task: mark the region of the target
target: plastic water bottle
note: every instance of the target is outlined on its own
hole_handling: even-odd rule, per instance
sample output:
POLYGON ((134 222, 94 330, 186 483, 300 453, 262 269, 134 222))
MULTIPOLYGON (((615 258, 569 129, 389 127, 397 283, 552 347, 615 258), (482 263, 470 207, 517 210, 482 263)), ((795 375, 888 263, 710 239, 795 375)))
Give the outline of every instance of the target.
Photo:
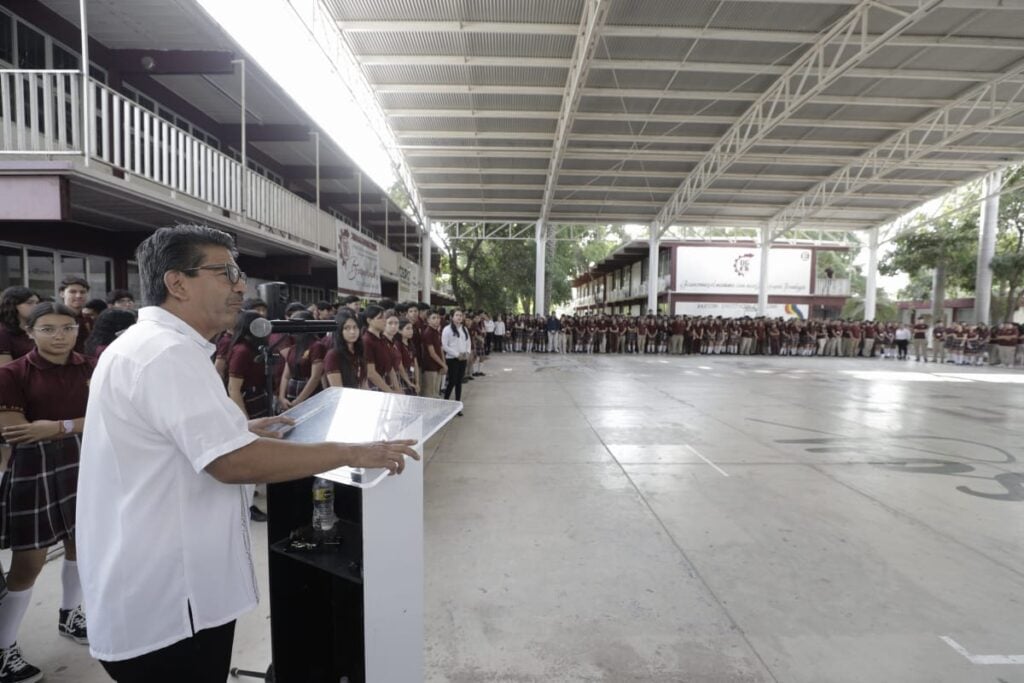
POLYGON ((338 520, 334 510, 334 483, 326 479, 315 477, 313 485, 313 513, 312 524, 314 531, 330 531, 338 520))

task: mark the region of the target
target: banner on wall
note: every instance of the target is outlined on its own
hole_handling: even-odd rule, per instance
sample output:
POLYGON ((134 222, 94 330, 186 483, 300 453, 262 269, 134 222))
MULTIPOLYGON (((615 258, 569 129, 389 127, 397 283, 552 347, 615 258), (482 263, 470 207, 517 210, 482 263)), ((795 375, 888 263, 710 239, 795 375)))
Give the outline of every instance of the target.
MULTIPOLYGON (((682 293, 705 294, 758 294, 760 275, 760 249, 756 247, 693 247, 681 246, 676 248, 676 291, 682 293)), ((772 295, 810 295, 812 251, 805 249, 780 249, 769 251, 768 292, 772 295)))
MULTIPOLYGON (((693 317, 715 317, 719 316, 730 318, 749 317, 754 318, 759 316, 757 303, 709 302, 675 302, 673 313, 677 315, 685 315, 693 317)), ((765 317, 774 318, 798 318, 802 320, 807 320, 808 306, 804 304, 768 304, 765 317)))
POLYGON ((414 300, 418 299, 420 287, 420 276, 418 264, 401 255, 398 260, 398 279, 399 299, 405 301, 414 300))
POLYGON ((379 253, 377 244, 346 225, 339 227, 337 251, 338 255, 337 268, 338 291, 350 294, 373 296, 380 296, 381 292, 379 253))

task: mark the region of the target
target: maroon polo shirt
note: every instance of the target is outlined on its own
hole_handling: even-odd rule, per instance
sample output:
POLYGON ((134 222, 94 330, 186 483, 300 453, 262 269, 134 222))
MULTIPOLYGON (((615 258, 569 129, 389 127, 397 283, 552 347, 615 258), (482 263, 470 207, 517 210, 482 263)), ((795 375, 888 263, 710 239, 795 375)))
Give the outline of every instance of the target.
POLYGON ((324 360, 324 374, 340 374, 342 379, 342 386, 346 388, 360 388, 364 385, 366 378, 366 363, 364 359, 346 350, 339 353, 337 349, 332 348, 327 353, 324 360))
POLYGON ((81 418, 85 415, 88 398, 88 387, 95 362, 73 351, 64 365, 55 365, 41 356, 35 348, 27 354, 0 368, 0 411, 21 412, 29 422, 40 420, 64 420, 81 418))
POLYGON ((380 338, 368 330, 363 335, 364 356, 368 365, 374 365, 375 369, 379 375, 387 381, 387 374, 392 369, 393 361, 388 341, 381 334, 380 338))
POLYGON ((422 367, 425 372, 437 372, 441 370, 442 366, 431 357, 427 350, 428 347, 433 348, 438 358, 444 359, 443 349, 441 339, 441 333, 433 328, 428 326, 423 332, 422 337, 422 367))
POLYGON ((0 355, 10 355, 12 359, 17 359, 30 353, 35 347, 33 340, 22 330, 12 331, 4 325, 0 325, 0 355))
POLYGON ((239 378, 243 380, 242 387, 243 392, 256 388, 264 388, 266 382, 264 366, 257 356, 257 352, 244 342, 239 342, 231 347, 228 358, 228 376, 232 378, 239 378))

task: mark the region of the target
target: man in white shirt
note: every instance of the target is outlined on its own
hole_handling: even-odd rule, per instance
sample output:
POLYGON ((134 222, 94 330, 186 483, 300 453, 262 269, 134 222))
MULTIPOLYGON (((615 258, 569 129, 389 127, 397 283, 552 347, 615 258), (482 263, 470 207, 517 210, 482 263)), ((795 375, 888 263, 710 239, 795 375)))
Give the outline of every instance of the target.
POLYGON ((79 567, 88 613, 91 652, 120 683, 223 682, 228 674, 235 618, 256 606, 258 598, 249 534, 247 484, 282 481, 305 477, 341 466, 388 467, 394 474, 403 471, 405 455, 416 457, 411 440, 358 445, 332 443, 300 444, 273 439, 269 429, 280 417, 249 421, 229 398, 210 360, 215 346, 208 341, 233 325, 245 293, 245 277, 236 264, 232 237, 220 231, 197 225, 160 229, 141 244, 137 252, 144 305, 137 322, 107 349, 93 376, 84 430, 77 507, 79 567))

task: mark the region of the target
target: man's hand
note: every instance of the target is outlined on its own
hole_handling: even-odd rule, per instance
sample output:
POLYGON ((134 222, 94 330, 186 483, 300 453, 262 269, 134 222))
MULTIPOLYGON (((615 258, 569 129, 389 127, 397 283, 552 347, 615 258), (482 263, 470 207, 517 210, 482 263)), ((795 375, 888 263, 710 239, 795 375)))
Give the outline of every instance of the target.
POLYGON ((361 444, 348 444, 352 454, 352 461, 350 466, 364 468, 384 468, 389 470, 390 474, 399 474, 404 470, 405 464, 404 456, 408 456, 416 460, 420 460, 420 455, 412 448, 418 441, 409 439, 409 440, 386 441, 361 444))
POLYGON ((7 442, 11 444, 28 444, 58 437, 62 434, 60 422, 49 420, 38 420, 33 422, 15 425, 4 428, 2 432, 7 442))
POLYGON ((293 419, 282 416, 272 416, 250 420, 249 419, 248 426, 249 431, 261 437, 278 439, 282 438, 286 430, 283 429, 284 426, 292 426, 296 423, 293 419))

